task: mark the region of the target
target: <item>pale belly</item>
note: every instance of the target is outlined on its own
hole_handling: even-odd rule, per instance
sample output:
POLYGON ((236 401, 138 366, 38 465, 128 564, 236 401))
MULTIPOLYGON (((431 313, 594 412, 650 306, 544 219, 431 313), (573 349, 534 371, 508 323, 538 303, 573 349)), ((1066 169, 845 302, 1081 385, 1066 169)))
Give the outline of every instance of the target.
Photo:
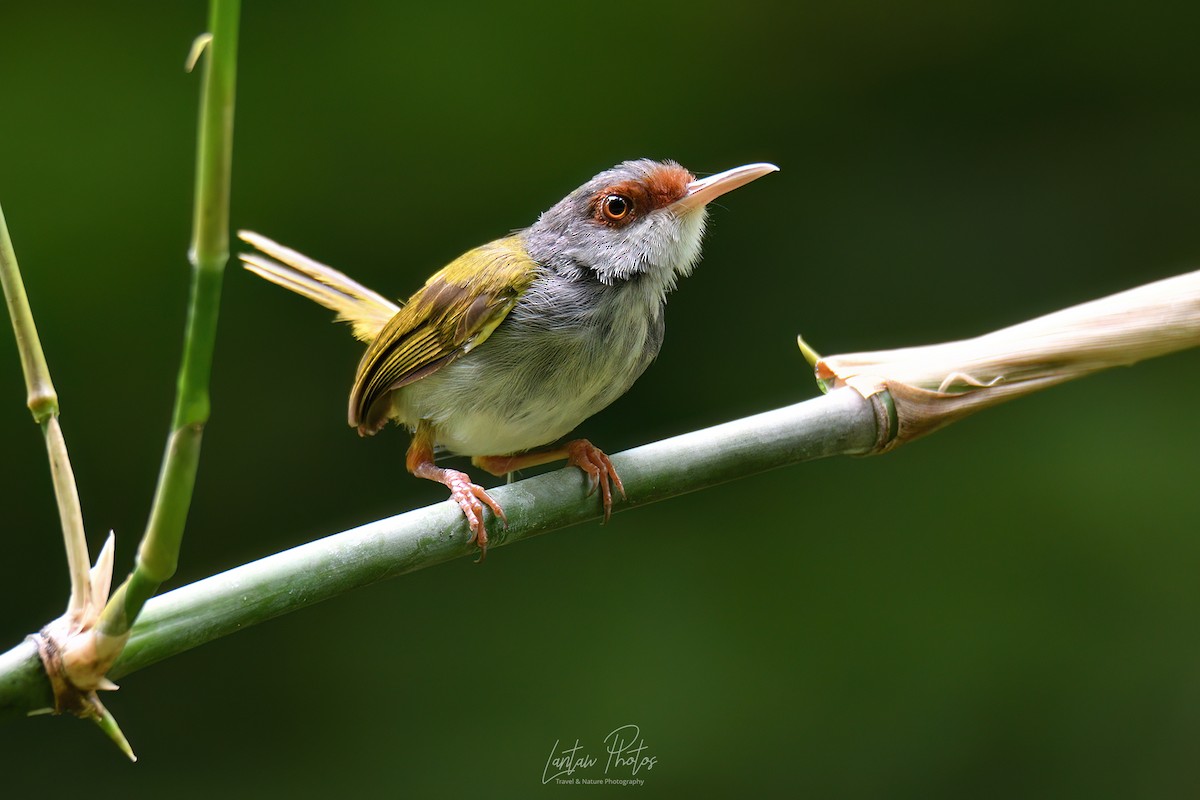
POLYGON ((575 315, 570 326, 554 324, 539 313, 522 314, 519 306, 482 345, 429 376, 399 389, 393 397, 393 418, 412 429, 422 420, 433 426, 436 442, 457 454, 473 456, 513 454, 555 442, 626 392, 658 353, 663 331, 662 304, 653 308, 611 315, 599 308, 581 324, 575 315))

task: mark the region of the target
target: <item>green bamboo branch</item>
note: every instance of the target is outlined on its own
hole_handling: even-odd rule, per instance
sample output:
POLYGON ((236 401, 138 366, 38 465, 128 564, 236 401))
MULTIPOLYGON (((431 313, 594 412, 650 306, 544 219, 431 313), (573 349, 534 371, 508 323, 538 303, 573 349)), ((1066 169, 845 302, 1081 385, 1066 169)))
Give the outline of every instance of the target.
MULTIPOLYGON (((112 573, 112 535, 91 571, 77 489, 58 418, 58 402, 22 282, 4 216, 0 210, 0 275, 28 389, 27 404, 44 433, 69 564, 71 594, 67 612, 0 659, 0 692, 29 679, 31 662, 41 669, 34 694, 42 694, 38 708, 56 712, 69 711, 94 721, 132 760, 137 760, 116 721, 98 699, 97 690, 117 688, 105 675, 124 646, 132 624, 147 599, 174 573, 199 457, 200 439, 209 411, 208 391, 223 268, 228 258, 229 193, 239 0, 213 0, 210 7, 211 32, 198 39, 210 48, 202 90, 198 149, 194 233, 189 255, 194 268, 191 297, 172 429, 151 515, 132 575, 105 606, 112 573), (31 652, 36 662, 23 660, 31 652)), ((189 71, 204 46, 197 46, 188 57, 189 71)))
POLYGON ((27 638, 0 656, 0 719, 11 718, 52 711, 55 707, 55 698, 33 638, 27 638))
MULTIPOLYGON (((52 690, 47 710, 69 711, 94 721, 130 759, 136 759, 116 720, 97 698, 97 688, 111 688, 111 683, 90 668, 93 651, 87 646, 64 653, 64 645, 89 638, 101 605, 107 596, 111 572, 112 536, 102 550, 95 569, 89 570, 89 557, 77 487, 59 420, 59 405, 15 255, 5 217, 0 208, 0 279, 11 319, 27 387, 27 406, 43 431, 68 562, 71 590, 66 612, 26 641, 21 649, 33 654, 33 660, 21 665, 18 674, 30 678, 30 667, 40 671, 40 689, 52 690)), ((0 682, 11 680, 6 673, 0 682)))
POLYGON ((71 590, 66 615, 72 623, 77 623, 89 601, 89 558, 78 492, 59 421, 59 404, 21 276, 4 213, 0 207, 0 278, 15 336, 27 389, 27 405, 35 421, 42 429, 49 458, 53 483, 67 557, 71 590))
MULTIPOLYGON (((940 416, 930 417, 931 431, 970 411, 1101 369, 1200 345, 1200 272, 1171 278, 1074 307, 971 340, 919 348, 822 358, 806 349, 828 394, 813 400, 645 446, 612 457, 630 497, 617 508, 623 510, 784 465, 831 455, 886 452, 905 436, 905 421, 921 415, 933 400, 952 404, 940 416), (951 379, 964 385, 946 388, 951 379)), ((455 504, 448 501, 327 537, 178 589, 150 602, 110 674, 116 678, 205 642, 358 587, 475 552, 465 520, 455 504)), ((492 545, 497 547, 600 516, 599 499, 580 497, 585 480, 578 470, 570 468, 490 490, 508 512, 508 530, 493 528, 492 545)), ((23 644, 0 656, 0 717, 33 712, 44 706, 48 692, 29 645, 23 644)))
MULTIPOLYGON (((462 557, 477 558, 478 552, 458 505, 446 501, 357 527, 238 567, 175 590, 151 601, 110 674, 116 679, 198 645, 366 585, 462 557)), ((888 429, 879 404, 865 399, 853 391, 836 391, 822 397, 635 448, 611 457, 629 496, 613 510, 624 511, 786 465, 835 455, 866 454, 881 446, 878 431, 888 429)), ((508 514, 508 529, 493 522, 489 529, 489 550, 603 517, 598 495, 586 496, 587 479, 577 468, 570 467, 488 490, 508 514)))
MULTIPOLYGON (((456 504, 446 501, 339 533, 233 569, 149 600, 110 676, 117 678, 203 643, 368 584, 461 557, 477 555, 464 518, 456 504)), ((877 431, 889 429, 880 404, 846 388, 812 400, 639 447, 612 457, 629 496, 613 510, 622 511, 782 466, 833 455, 868 453, 881 446, 877 431)), ((508 514, 508 529, 492 523, 489 547, 496 548, 602 516, 598 496, 585 497, 586 477, 573 466, 489 490, 508 514)), ((29 667, 29 647, 21 645, 0 657, 0 718, 34 712, 46 702, 45 676, 29 667)), ((781 518, 792 512, 781 507, 781 518)))
MULTIPOLYGON (((238 30, 240 0, 212 0, 202 87, 197 155, 194 223, 189 258, 193 268, 190 300, 172 426, 149 519, 137 556, 134 571, 106 605, 98 628, 101 635, 120 641, 127 634, 147 600, 174 574, 197 471, 203 430, 210 414, 209 386, 223 273, 229 254, 229 207, 238 30)), ((194 48, 188 62, 192 64, 199 55, 194 48)))

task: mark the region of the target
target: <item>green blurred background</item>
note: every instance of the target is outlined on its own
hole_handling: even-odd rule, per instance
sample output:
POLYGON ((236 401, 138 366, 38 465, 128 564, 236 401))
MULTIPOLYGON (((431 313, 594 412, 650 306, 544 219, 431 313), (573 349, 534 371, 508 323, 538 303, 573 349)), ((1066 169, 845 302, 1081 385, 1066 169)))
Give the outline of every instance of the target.
MULTIPOLYGON (((1 794, 88 784, 91 796, 365 792, 372 796, 576 794, 603 790, 540 785, 546 758, 557 739, 599 752, 609 730, 636 722, 656 763, 638 796, 971 797, 1182 797, 1200 792, 1200 597, 1194 409, 1200 359, 1195 351, 1088 379, 985 413, 883 459, 834 459, 790 468, 497 551, 483 567, 457 562, 359 591, 129 675, 109 701, 143 761, 133 768, 87 723, 44 717, 0 727, 1 794)), ((335 265, 389 296, 403 296, 458 252, 521 226, 595 172, 629 157, 671 157, 702 173, 767 159, 783 171, 725 198, 714 212, 703 264, 672 298, 663 354, 630 393, 583 428, 610 452, 816 395, 793 338, 800 331, 823 353, 872 349, 967 336, 1198 266, 1200 79, 1194 3, 690 3, 673 4, 247 3, 242 26, 232 219, 335 265)), ((0 193, 58 389, 93 548, 114 528, 122 573, 144 522, 168 422, 185 304, 197 79, 181 67, 206 10, 190 4, 9 4, 0 15, 0 193)), ((344 424, 344 400, 360 348, 324 311, 234 268, 226 281, 210 426, 177 584, 373 519, 444 499, 443 489, 404 474, 402 432, 361 440, 344 424)), ((28 417, 15 347, 0 334, 3 554, 0 558, 0 643, 6 648, 62 610, 66 571, 42 444, 28 417)))

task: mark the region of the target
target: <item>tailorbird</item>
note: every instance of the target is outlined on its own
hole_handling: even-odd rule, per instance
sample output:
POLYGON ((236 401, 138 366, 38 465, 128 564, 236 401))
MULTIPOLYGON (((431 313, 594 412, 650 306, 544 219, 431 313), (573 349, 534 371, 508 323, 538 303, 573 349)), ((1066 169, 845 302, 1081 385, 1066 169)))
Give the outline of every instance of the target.
POLYGON ((624 496, 624 487, 609 458, 584 438, 554 446, 577 426, 624 394, 658 354, 663 339, 665 297, 699 260, 709 201, 779 168, 769 164, 751 164, 699 179, 673 161, 630 160, 595 176, 542 214, 532 226, 468 251, 435 274, 400 306, 335 270, 257 234, 243 230, 239 237, 271 258, 246 253, 240 256, 248 270, 333 310, 368 347, 359 364, 349 398, 348 421, 361 435, 374 434, 392 419, 413 432, 405 463, 412 475, 444 483, 463 512, 483 558, 488 543, 483 505, 504 521, 504 509, 464 472, 438 467, 434 459, 435 447, 471 457, 473 464, 497 476, 564 458, 589 476, 589 495, 599 487, 606 521, 611 513, 613 486, 624 496))

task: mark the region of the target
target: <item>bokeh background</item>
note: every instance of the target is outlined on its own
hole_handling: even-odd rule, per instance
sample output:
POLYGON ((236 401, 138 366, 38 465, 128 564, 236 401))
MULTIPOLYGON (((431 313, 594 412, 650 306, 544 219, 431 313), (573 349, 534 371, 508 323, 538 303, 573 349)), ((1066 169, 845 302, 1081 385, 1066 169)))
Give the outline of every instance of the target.
MULTIPOLYGON (((465 560, 355 592, 132 674, 109 702, 143 760, 131 767, 88 723, 45 717, 0 727, 3 796, 88 782, 91 796, 225 795, 526 796, 604 791, 540 784, 556 739, 599 752, 609 730, 635 722, 657 763, 638 796, 969 797, 1182 797, 1200 792, 1200 583, 1195 406, 1200 356, 1194 351, 1088 379, 986 413, 881 459, 835 459, 789 468, 496 551, 482 568, 465 560)), ((340 267, 385 294, 402 297, 458 252, 521 226, 592 174, 627 157, 672 157, 701 173, 766 159, 783 171, 725 198, 714 212, 703 264, 671 299, 664 352, 628 395, 584 426, 610 452, 816 395, 794 335, 829 353, 956 339, 1198 266, 1200 78, 1194 5, 1167 3, 882 3, 406 4, 248 2, 243 15, 232 219, 340 267)), ((12 4, 1 13, 0 193, 53 372, 93 547, 115 528, 124 571, 146 515, 169 417, 186 294, 197 82, 181 66, 206 10, 189 4, 12 4)), ((344 398, 361 348, 319 308, 233 268, 227 277, 203 463, 177 585, 338 530, 443 499, 443 489, 405 475, 401 431, 361 441, 344 423, 344 398)), ((15 346, 0 335, 1 643, 5 648, 58 613, 66 600, 65 570, 42 444, 27 414, 15 346)))

